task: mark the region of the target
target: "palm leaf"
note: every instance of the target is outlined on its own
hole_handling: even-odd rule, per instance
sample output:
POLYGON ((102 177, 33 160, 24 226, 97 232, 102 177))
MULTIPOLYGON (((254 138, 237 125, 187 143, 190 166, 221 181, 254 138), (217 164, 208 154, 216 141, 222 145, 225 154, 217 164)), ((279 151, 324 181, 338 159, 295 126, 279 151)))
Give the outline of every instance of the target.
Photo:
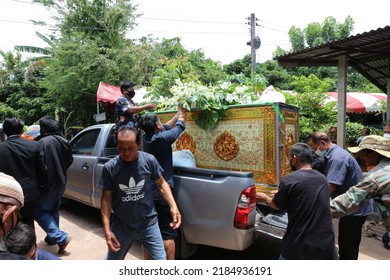
MULTIPOLYGON (((44 35, 38 32, 36 32, 36 35, 42 40, 46 43, 52 48, 56 47, 55 46, 55 43, 50 39, 44 35)), ((51 49, 50 51, 52 51, 51 49)))
POLYGON ((31 46, 15 46, 14 49, 21 52, 26 52, 36 54, 41 54, 49 56, 51 56, 52 52, 50 49, 37 47, 31 46))

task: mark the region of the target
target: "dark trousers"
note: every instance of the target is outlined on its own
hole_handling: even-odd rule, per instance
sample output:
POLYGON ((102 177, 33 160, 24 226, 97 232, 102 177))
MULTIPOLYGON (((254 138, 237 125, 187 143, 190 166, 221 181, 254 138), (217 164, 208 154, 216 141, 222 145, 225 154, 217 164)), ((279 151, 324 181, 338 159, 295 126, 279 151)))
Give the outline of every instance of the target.
POLYGON ((359 248, 360 244, 362 235, 362 229, 363 225, 367 218, 367 216, 362 217, 352 216, 346 216, 340 218, 339 223, 338 246, 339 244, 339 256, 340 260, 358 260, 359 248))
POLYGON ((38 199, 35 200, 26 202, 25 202, 23 207, 21 209, 21 222, 31 225, 33 228, 34 226, 34 214, 38 199))

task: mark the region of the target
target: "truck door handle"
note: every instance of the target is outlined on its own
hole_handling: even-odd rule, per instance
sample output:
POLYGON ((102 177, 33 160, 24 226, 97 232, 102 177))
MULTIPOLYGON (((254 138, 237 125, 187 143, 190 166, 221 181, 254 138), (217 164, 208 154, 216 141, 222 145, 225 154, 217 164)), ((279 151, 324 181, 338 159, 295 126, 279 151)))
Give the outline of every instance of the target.
POLYGON ((84 165, 82 165, 82 169, 85 170, 89 169, 90 165, 88 163, 84 163, 84 165))

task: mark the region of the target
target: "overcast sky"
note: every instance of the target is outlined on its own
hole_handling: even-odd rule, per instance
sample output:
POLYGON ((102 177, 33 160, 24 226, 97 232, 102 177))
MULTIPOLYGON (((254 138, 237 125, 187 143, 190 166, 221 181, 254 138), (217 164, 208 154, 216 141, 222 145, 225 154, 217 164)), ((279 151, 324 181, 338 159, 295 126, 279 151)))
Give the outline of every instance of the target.
MULTIPOLYGON (((128 34, 128 38, 138 38, 149 33, 156 38, 166 38, 181 37, 183 44, 187 50, 202 49, 207 57, 225 64, 241 58, 245 55, 250 53, 250 47, 246 45, 250 38, 248 19, 253 12, 257 20, 256 35, 261 38, 261 46, 257 53, 257 61, 262 62, 272 58, 272 53, 278 45, 287 50, 290 49, 288 30, 293 25, 302 29, 312 22, 322 23, 326 17, 333 16, 340 24, 349 14, 355 22, 353 35, 390 25, 390 0, 372 0, 368 2, 331 0, 326 1, 300 0, 273 0, 269 1, 253 0, 198 0, 194 1, 180 0, 134 0, 139 5, 138 11, 144 14, 137 20, 138 26, 128 34)), ((35 36, 35 30, 47 35, 47 28, 37 27, 27 21, 31 19, 38 20, 50 20, 50 16, 44 8, 25 0, 0 0, 0 50, 11 50, 14 45, 24 45, 45 46, 43 42, 35 36)))

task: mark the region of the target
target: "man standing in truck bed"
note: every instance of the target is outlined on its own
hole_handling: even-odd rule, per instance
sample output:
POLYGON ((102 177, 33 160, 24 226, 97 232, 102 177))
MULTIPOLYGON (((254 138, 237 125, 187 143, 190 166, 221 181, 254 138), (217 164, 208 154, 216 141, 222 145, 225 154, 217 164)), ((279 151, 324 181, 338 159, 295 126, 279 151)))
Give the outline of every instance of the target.
MULTIPOLYGON (((143 136, 143 150, 155 156, 163 169, 163 176, 171 188, 174 188, 173 172, 172 145, 178 138, 185 128, 183 108, 180 105, 177 112, 172 119, 163 125, 161 123, 158 117, 155 113, 148 113, 142 116, 140 120, 140 127, 145 133, 143 136)), ((174 239, 177 233, 170 225, 172 221, 169 207, 161 195, 156 185, 153 183, 152 187, 154 203, 158 214, 158 220, 160 229, 164 242, 164 246, 168 260, 173 260, 175 256, 175 244, 174 239)))
POLYGON ((151 103, 146 104, 137 106, 132 99, 135 95, 134 87, 135 83, 128 81, 123 81, 120 86, 120 90, 122 94, 116 101, 115 106, 116 124, 115 128, 117 132, 120 127, 126 125, 138 128, 139 113, 145 110, 152 110, 156 109, 156 105, 151 103))

